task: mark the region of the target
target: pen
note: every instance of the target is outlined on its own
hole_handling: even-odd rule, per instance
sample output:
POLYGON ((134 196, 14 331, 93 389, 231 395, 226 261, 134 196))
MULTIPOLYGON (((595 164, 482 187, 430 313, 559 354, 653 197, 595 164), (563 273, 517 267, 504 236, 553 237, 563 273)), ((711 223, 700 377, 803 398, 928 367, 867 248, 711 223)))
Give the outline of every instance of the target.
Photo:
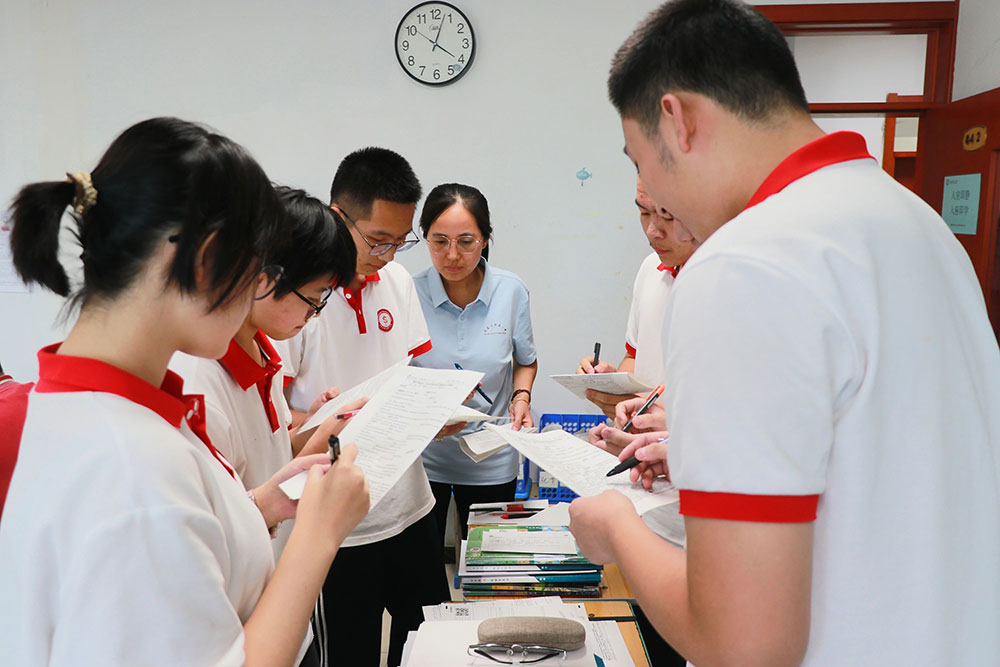
MULTIPOLYGON (((481 387, 481 382, 474 388, 482 397, 485 400, 491 405, 493 405, 493 401, 485 394, 481 387)), ((454 365, 457 370, 464 370, 461 365, 456 362, 454 365)))
POLYGON ((490 516, 501 516, 506 518, 508 514, 513 515, 532 515, 542 511, 539 509, 522 509, 518 510, 514 509, 510 509, 503 511, 489 513, 490 516))
POLYGON ((334 415, 336 419, 344 419, 352 417, 358 414, 361 410, 361 408, 358 408, 334 415))
POLYGON ((330 435, 328 442, 329 446, 328 452, 331 460, 331 464, 336 462, 339 457, 340 451, 340 443, 337 435, 330 435))
MULTIPOLYGON (((634 455, 633 456, 621 462, 609 471, 606 476, 609 477, 613 476, 630 469, 641 463, 634 455)), ((669 443, 669 435, 659 440, 658 440, 656 444, 665 444, 669 443)))
POLYGON ((633 420, 637 417, 645 413, 651 406, 656 399, 661 395, 664 390, 664 385, 658 385, 648 397, 645 402, 633 416, 628 421, 623 428, 623 432, 628 432, 632 425, 633 420))
POLYGON ((525 511, 525 508, 523 504, 510 504, 504 505, 500 504, 498 505, 494 505, 475 508, 471 509, 472 513, 480 514, 492 511, 498 511, 502 512, 511 511, 525 511))
POLYGON ((601 348, 601 344, 599 342, 595 342, 594 350, 594 354, 592 364, 596 373, 596 368, 599 362, 599 357, 601 348))
POLYGON ((518 513, 512 513, 502 514, 501 517, 502 519, 506 519, 525 518, 534 516, 538 512, 520 512, 518 513))

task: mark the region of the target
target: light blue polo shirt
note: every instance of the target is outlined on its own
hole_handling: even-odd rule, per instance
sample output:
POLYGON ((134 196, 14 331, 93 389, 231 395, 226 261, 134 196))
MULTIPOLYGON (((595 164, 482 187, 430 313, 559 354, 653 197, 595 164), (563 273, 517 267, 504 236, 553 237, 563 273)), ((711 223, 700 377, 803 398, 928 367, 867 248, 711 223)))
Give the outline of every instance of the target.
MULTIPOLYGON (((413 277, 431 338, 432 350, 413 359, 412 365, 431 368, 453 369, 456 362, 465 369, 484 373, 482 390, 494 401, 492 407, 476 392, 466 405, 493 415, 506 417, 513 390, 513 362, 527 366, 536 360, 529 307, 529 293, 523 282, 513 273, 492 267, 481 259, 486 271, 478 297, 463 310, 449 300, 440 275, 433 266, 413 277)), ((431 442, 423 454, 423 462, 430 481, 477 486, 510 482, 517 474, 517 452, 510 446, 477 464, 461 451, 456 435, 431 442)), ((477 430, 482 424, 472 424, 458 435, 477 430)))

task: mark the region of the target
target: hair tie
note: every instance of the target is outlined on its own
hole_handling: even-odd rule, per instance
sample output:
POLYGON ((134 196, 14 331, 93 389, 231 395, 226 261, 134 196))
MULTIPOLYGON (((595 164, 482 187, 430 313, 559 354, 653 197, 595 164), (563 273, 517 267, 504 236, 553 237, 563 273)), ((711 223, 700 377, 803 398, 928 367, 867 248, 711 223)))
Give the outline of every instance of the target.
POLYGON ((66 182, 74 183, 75 189, 75 194, 72 202, 72 206, 75 213, 82 215, 90 208, 96 204, 97 198, 97 191, 93 184, 90 173, 86 172, 79 172, 74 174, 68 173, 66 182))

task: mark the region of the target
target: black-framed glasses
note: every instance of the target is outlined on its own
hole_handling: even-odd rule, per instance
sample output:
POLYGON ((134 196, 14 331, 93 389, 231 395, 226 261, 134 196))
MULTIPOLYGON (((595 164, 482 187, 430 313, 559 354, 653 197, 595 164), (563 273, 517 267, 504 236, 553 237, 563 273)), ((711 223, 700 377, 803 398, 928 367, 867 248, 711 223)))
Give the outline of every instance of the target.
POLYGON ((332 286, 325 288, 322 296, 318 304, 311 299, 305 296, 295 289, 291 289, 290 292, 311 307, 312 311, 307 317, 307 319, 318 316, 325 307, 333 290, 332 286))
POLYGON ((447 253, 454 243, 461 254, 472 254, 477 251, 483 239, 470 235, 462 235, 455 239, 442 235, 436 235, 427 239, 428 245, 431 252, 439 254, 447 253))
MULTIPOLYGON (((401 242, 395 243, 391 242, 373 243, 357 225, 355 221, 337 204, 337 210, 351 225, 355 227, 361 236, 370 249, 369 254, 373 256, 380 256, 385 254, 395 247, 395 252, 403 252, 412 248, 419 242, 419 238, 408 238, 401 242)), ((412 228, 410 233, 413 234, 412 228)))
POLYGON ((565 659, 567 650, 552 647, 533 645, 486 643, 470 645, 467 650, 468 655, 476 654, 498 663, 505 664, 530 664, 537 663, 556 656, 565 659))

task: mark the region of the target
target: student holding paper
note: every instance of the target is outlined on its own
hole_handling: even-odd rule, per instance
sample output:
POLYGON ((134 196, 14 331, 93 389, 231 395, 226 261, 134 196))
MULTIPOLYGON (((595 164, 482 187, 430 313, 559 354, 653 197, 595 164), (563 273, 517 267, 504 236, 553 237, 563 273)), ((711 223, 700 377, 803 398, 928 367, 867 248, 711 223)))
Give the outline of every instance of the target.
MULTIPOLYGON (((473 407, 488 414, 509 417, 513 430, 534 426, 530 411, 531 388, 538 368, 532 330, 528 290, 518 276, 487 263, 492 228, 487 199, 477 188, 452 182, 435 187, 426 198, 419 223, 429 248, 433 266, 413 277, 435 348, 413 362, 431 368, 452 368, 459 363, 463 368, 484 373, 481 390, 467 401, 473 407)), ((450 436, 431 443, 422 456, 434 495, 439 542, 443 543, 448 508, 454 492, 460 527, 464 536, 471 503, 513 500, 518 466, 518 453, 509 446, 477 464, 461 451, 457 436, 450 436)), ((479 429, 480 423, 465 428, 465 433, 479 429)))
MULTIPOLYGON (((645 382, 655 383, 662 380, 661 330, 666 303, 678 272, 694 252, 695 244, 692 239, 678 239, 674 232, 674 217, 664 209, 657 207, 644 188, 641 179, 637 179, 636 202, 643 231, 653 252, 643 261, 635 280, 626 333, 625 356, 617 368, 609 362, 602 361, 593 367, 593 355, 582 358, 576 373, 631 372, 645 382)), ((608 418, 615 418, 615 406, 620 402, 635 396, 611 394, 590 389, 587 393, 588 399, 601 409, 608 418)))
MULTIPOLYGON (((340 163, 331 185, 331 206, 346 222, 357 251, 355 275, 350 284, 337 286, 323 311, 290 340, 276 343, 291 381, 287 391, 291 408, 305 412, 316 396, 329 387, 350 388, 410 356, 418 357, 431 349, 431 341, 412 279, 406 269, 392 261, 397 251, 404 251, 419 242, 411 230, 416 204, 421 195, 420 184, 408 162, 395 152, 381 148, 364 148, 349 155, 340 163)), ((434 499, 419 455, 399 480, 345 541, 329 573, 323 592, 327 642, 343 665, 377 667, 380 660, 383 610, 392 616, 388 662, 398 664, 408 631, 417 629, 422 619, 422 606, 441 603, 450 597, 433 515, 434 499)))
POLYGON ((368 510, 367 486, 351 446, 333 467, 324 453, 286 465, 248 497, 237 473, 206 435, 202 397, 183 393, 183 381, 166 367, 174 352, 220 358, 245 318, 255 296, 265 296, 274 283, 258 280, 268 252, 282 239, 283 211, 264 172, 240 146, 197 125, 172 118, 155 118, 131 126, 112 143, 92 173, 75 173, 65 180, 30 184, 21 189, 12 208, 12 255, 19 276, 69 298, 81 310, 65 341, 39 351, 39 379, 30 397, 18 458, 0 528, 0 644, 10 665, 294 665, 302 653, 310 616, 326 572, 342 540, 368 510), (82 252, 83 284, 74 292, 59 258, 59 232, 66 207, 71 207, 82 252), (266 524, 295 515, 298 522, 276 568, 266 524), (309 481, 298 505, 287 503, 276 484, 306 468, 309 481))
MULTIPOLYGON (((183 378, 189 391, 205 396, 206 430, 214 446, 229 460, 249 490, 261 485, 296 455, 327 452, 329 435, 339 433, 348 421, 331 418, 308 434, 291 430, 291 418, 283 392, 281 359, 270 340, 287 340, 324 308, 332 290, 331 285, 352 281, 357 253, 345 225, 328 206, 302 191, 279 186, 277 192, 286 212, 285 237, 268 261, 279 269, 272 293, 252 303, 249 313, 221 359, 206 359, 184 354, 175 354, 169 366, 183 378)), ((272 543, 278 559, 291 531, 292 521, 269 527, 276 537, 272 543)), ((312 405, 311 412, 320 406, 327 396, 323 394, 312 405)), ((262 274, 258 282, 271 279, 262 274)))
POLYGON ((652 624, 694 664, 838 665, 995 664, 1000 647, 1000 411, 1000 353, 969 256, 936 211, 880 169, 860 135, 848 132, 826 134, 814 123, 786 37, 753 7, 737 0, 675 0, 656 9, 621 46, 612 63, 608 90, 622 122, 626 150, 654 200, 677 214, 679 231, 701 243, 671 297, 664 324, 666 421, 671 435, 666 458, 687 526, 687 552, 670 548, 645 529, 627 499, 614 491, 572 502, 571 527, 585 554, 599 562, 617 562, 652 624))

